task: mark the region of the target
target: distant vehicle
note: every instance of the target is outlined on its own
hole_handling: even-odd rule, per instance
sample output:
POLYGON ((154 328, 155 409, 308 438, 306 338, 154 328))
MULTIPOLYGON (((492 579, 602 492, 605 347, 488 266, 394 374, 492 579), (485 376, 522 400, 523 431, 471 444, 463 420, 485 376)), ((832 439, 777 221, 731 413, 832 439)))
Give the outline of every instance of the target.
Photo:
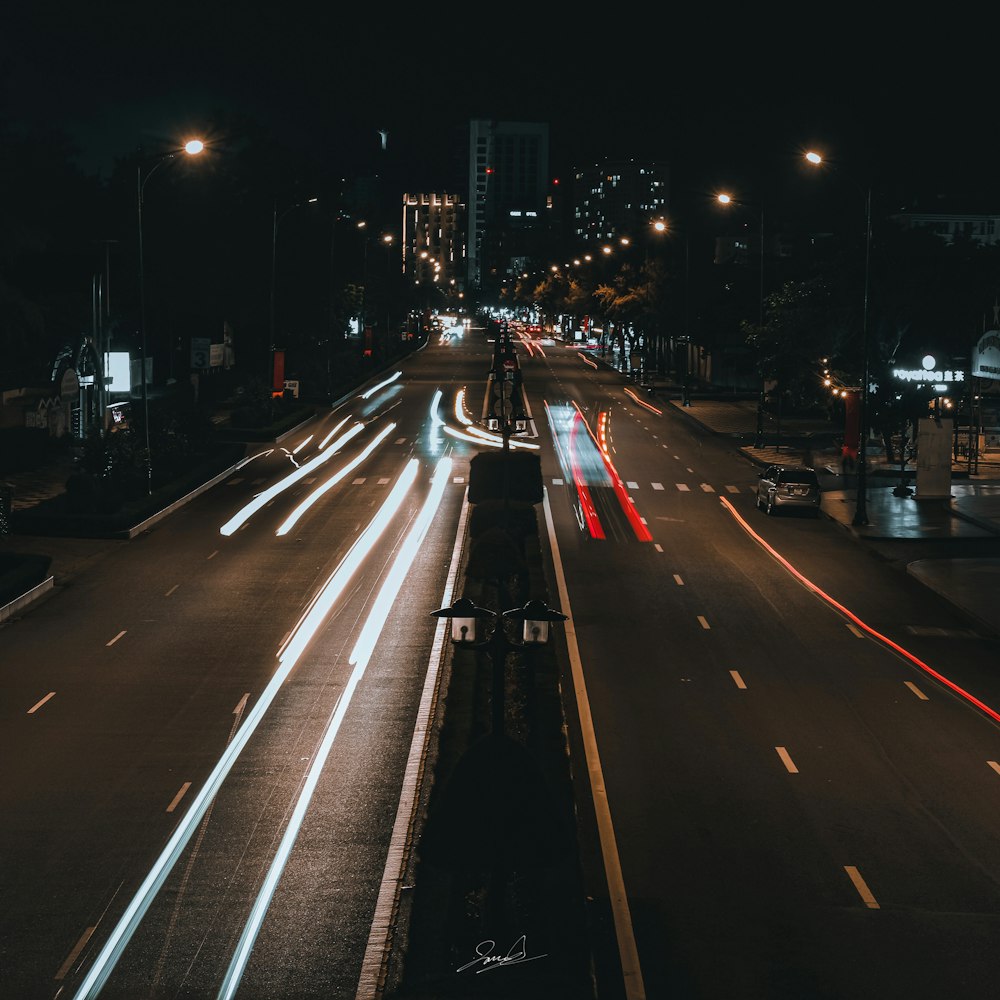
POLYGON ((814 516, 819 516, 821 501, 821 489, 815 469, 804 466, 770 465, 759 474, 755 501, 757 508, 762 509, 769 515, 785 508, 810 510, 814 516))

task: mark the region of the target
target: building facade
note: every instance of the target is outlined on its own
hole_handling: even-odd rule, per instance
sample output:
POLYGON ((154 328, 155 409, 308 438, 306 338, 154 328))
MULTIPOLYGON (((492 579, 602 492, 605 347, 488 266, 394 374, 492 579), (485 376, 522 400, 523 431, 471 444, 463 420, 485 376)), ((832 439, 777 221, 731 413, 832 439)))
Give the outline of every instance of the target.
POLYGON ((488 293, 529 266, 529 262, 541 258, 548 241, 549 219, 549 126, 545 123, 471 120, 469 133, 468 260, 467 274, 470 286, 488 293))
POLYGON ((451 300, 464 293, 467 277, 467 260, 465 236, 466 220, 466 206, 459 196, 451 194, 403 194, 402 237, 402 263, 405 280, 427 293, 425 305, 431 308, 451 304, 451 300))
POLYGON ((629 159, 604 161, 574 171, 573 208, 573 236, 578 243, 593 244, 624 236, 634 238, 647 231, 651 221, 667 212, 669 197, 669 169, 667 165, 650 161, 629 159))

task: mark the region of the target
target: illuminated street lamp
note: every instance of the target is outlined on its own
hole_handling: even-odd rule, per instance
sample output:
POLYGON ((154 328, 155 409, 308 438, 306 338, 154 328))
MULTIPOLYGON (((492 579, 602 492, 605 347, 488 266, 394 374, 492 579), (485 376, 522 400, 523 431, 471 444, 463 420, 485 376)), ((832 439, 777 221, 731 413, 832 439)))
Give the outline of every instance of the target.
MULTIPOLYGON (((762 202, 760 206, 759 231, 760 250, 759 261, 759 327, 763 327, 764 323, 764 242, 765 238, 764 217, 764 207, 762 202)), ((764 375, 762 371, 761 376, 761 385, 758 398, 755 442, 754 447, 760 449, 763 445, 763 422, 765 391, 764 382, 764 375)), ((752 207, 750 203, 735 200, 729 193, 719 193, 716 200, 724 206, 735 205, 747 207, 752 207)), ((780 438, 777 446, 780 451, 780 438)))
POLYGON ((142 157, 137 165, 137 203, 140 315, 141 382, 143 406, 147 479, 147 495, 152 493, 152 465, 150 444, 148 394, 146 367, 146 329, 144 263, 143 218, 144 190, 146 184, 154 172, 163 164, 175 158, 182 153, 189 156, 198 156, 206 149, 203 141, 199 139, 188 140, 181 148, 166 152, 152 159, 142 157), (143 176, 143 166, 152 163, 147 172, 143 176))
MULTIPOLYGON (((864 285, 862 321, 862 375, 860 393, 859 426, 859 437, 857 471, 856 506, 852 523, 856 526, 868 526, 867 505, 867 486, 866 481, 868 422, 867 418, 869 387, 869 323, 868 319, 870 279, 871 225, 871 184, 866 188, 865 205, 866 215, 864 285)), ((804 158, 814 166, 821 166, 824 161, 822 156, 814 151, 807 151, 804 158)))
POLYGON ((492 731, 495 736, 502 736, 504 728, 504 666, 507 654, 544 646, 549 642, 552 623, 568 620, 568 616, 548 607, 542 600, 531 599, 522 607, 498 613, 478 606, 472 600, 462 597, 451 606, 430 613, 435 617, 451 618, 451 641, 453 646, 487 652, 493 669, 492 716, 492 731), (521 623, 521 637, 519 641, 508 640, 504 625, 506 621, 521 623))

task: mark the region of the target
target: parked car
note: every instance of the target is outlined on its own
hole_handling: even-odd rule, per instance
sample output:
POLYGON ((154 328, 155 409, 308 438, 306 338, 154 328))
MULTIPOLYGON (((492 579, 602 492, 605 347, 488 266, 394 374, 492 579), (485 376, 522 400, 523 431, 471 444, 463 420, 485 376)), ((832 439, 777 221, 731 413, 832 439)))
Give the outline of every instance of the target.
POLYGON ((803 466, 770 465, 759 474, 755 503, 758 509, 763 509, 769 515, 786 508, 811 510, 814 516, 818 516, 821 504, 821 488, 814 468, 803 466))

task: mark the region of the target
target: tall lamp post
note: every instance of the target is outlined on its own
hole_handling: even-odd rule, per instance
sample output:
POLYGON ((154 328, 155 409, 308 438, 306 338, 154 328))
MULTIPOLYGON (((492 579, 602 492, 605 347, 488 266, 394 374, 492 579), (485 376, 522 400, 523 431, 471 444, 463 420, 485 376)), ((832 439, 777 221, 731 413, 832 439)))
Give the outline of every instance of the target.
MULTIPOLYGON (((758 325, 763 328, 764 320, 764 270, 765 248, 764 206, 761 202, 759 221, 759 240, 760 244, 759 265, 759 293, 758 297, 759 311, 758 325)), ((765 391, 763 371, 761 377, 761 385, 758 397, 755 443, 754 448, 763 448, 763 422, 765 391)), ((716 200, 723 205, 735 204, 746 207, 753 207, 748 203, 734 200, 728 193, 719 193, 716 200)))
POLYGON ((386 264, 385 287, 384 291, 386 319, 385 336, 385 360, 388 360, 390 349, 390 297, 389 293, 390 273, 390 251, 393 240, 392 234, 384 234, 382 238, 386 251, 386 264))
POLYGON ((276 278, 276 253, 278 232, 281 221, 291 212, 308 204, 318 203, 318 198, 314 197, 301 202, 290 205, 279 214, 277 202, 274 203, 272 233, 272 252, 270 290, 269 324, 270 346, 269 370, 267 380, 273 390, 273 358, 275 346, 275 300, 276 278))
POLYGON ((137 165, 137 203, 140 315, 141 381, 144 418, 144 425, 147 477, 147 495, 152 493, 152 465, 150 444, 148 394, 146 370, 146 322, 144 268, 143 213, 145 185, 156 170, 165 163, 175 158, 182 153, 189 156, 197 156, 206 149, 202 140, 192 139, 179 149, 172 150, 152 159, 141 159, 137 165), (149 166, 148 170, 143 174, 143 166, 149 166))
MULTIPOLYGON (((862 320, 862 377, 860 391, 859 422, 859 437, 857 467, 856 507, 852 523, 855 527, 869 525, 867 511, 867 486, 866 481, 867 465, 868 403, 870 371, 869 348, 869 316, 871 233, 871 184, 865 191, 865 211, 866 215, 865 236, 864 286, 862 320)), ((805 153, 805 159, 816 167, 824 163, 823 157, 815 151, 805 153)))

